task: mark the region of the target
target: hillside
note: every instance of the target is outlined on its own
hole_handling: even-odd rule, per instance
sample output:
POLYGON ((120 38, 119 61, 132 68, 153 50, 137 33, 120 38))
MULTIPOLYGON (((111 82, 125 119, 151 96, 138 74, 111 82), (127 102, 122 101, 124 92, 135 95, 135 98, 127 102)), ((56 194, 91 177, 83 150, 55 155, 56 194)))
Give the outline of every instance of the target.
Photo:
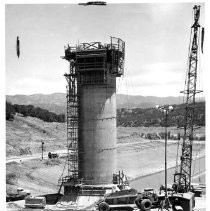
MULTIPOLYGON (((66 123, 49 122, 45 122, 39 119, 32 117, 26 117, 20 116, 16 114, 13 121, 6 121, 6 153, 7 157, 23 155, 30 155, 40 153, 41 156, 41 146, 42 140, 44 143, 44 148, 45 152, 60 150, 66 149, 66 123)), ((117 141, 120 147, 124 143, 126 142, 126 147, 125 151, 128 150, 129 145, 135 144, 133 145, 138 148, 135 143, 140 141, 142 143, 150 141, 151 138, 143 136, 145 134, 160 134, 164 133, 164 127, 128 127, 130 126, 124 127, 117 127, 117 141)), ((198 134, 201 136, 205 136, 205 127, 202 127, 198 130, 196 130, 196 134, 198 134)), ((171 127, 167 130, 172 134, 176 134, 179 132, 176 127, 171 127)), ((157 136, 152 142, 159 142, 157 136)))
POLYGON ((117 97, 117 107, 118 109, 123 108, 149 108, 157 106, 155 105, 170 104, 179 104, 180 102, 180 97, 170 97, 172 96, 167 97, 163 97, 147 96, 136 96, 130 95, 118 94, 117 97))
POLYGON ((48 123, 36 118, 30 117, 23 117, 16 115, 15 116, 13 121, 6 121, 6 155, 9 156, 21 155, 32 154, 41 152, 41 142, 44 141, 44 146, 46 151, 51 151, 60 149, 64 149, 66 144, 66 123, 58 123, 56 122, 48 123))
POLYGON ((65 122, 65 114, 56 114, 45 109, 39 107, 35 107, 32 105, 20 105, 16 104, 12 105, 11 103, 6 102, 6 120, 12 120, 15 113, 21 114, 22 116, 26 117, 28 116, 35 117, 47 122, 65 122))
POLYGON ((7 101, 13 103, 11 104, 26 105, 32 105, 36 107, 40 107, 41 108, 46 109, 57 114, 66 113, 66 97, 65 93, 56 93, 52 94, 42 94, 24 95, 7 95, 6 98, 7 101))
MULTIPOLYGON (((7 101, 13 103, 11 104, 28 105, 30 104, 41 108, 46 109, 57 114, 65 113, 66 111, 66 94, 64 93, 56 93, 52 94, 44 94, 22 95, 7 95, 6 97, 7 101)), ((181 103, 180 97, 165 97, 143 96, 136 96, 120 94, 117 94, 117 107, 118 109, 123 108, 148 108, 155 107, 155 105, 172 104, 177 104, 181 103)))

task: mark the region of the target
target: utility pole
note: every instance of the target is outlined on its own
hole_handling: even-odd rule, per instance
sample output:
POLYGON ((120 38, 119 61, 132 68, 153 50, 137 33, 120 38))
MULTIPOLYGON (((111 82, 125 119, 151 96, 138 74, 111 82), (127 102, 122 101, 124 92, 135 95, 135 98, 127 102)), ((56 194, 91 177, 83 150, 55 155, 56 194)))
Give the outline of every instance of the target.
POLYGON ((44 146, 44 142, 42 140, 41 144, 42 154, 42 159, 43 161, 43 156, 44 146))
POLYGON ((165 209, 168 210, 170 205, 169 198, 168 200, 167 185, 167 136, 168 136, 167 132, 168 122, 168 118, 169 112, 173 111, 173 107, 171 106, 167 107, 163 107, 158 105, 157 104, 156 109, 158 109, 165 114, 165 202, 164 200, 165 209))

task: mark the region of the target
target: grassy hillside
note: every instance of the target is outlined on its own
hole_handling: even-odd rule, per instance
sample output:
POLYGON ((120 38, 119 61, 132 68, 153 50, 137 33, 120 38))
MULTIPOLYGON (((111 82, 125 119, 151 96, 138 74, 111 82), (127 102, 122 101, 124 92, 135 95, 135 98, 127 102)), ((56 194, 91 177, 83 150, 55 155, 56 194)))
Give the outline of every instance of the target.
MULTIPOLYGON (((6 121, 6 149, 7 157, 21 155, 28 155, 36 153, 41 153, 41 142, 44 141, 44 146, 46 152, 57 150, 66 149, 66 123, 55 123, 57 122, 48 123, 36 118, 30 117, 24 117, 15 115, 13 121, 6 121)), ((117 127, 117 140, 118 144, 131 144, 137 142, 143 142, 146 140, 142 137, 142 133, 146 134, 149 133, 159 133, 164 132, 164 127, 117 127)), ((201 135, 201 136, 205 135, 205 127, 203 127, 198 130, 194 133, 201 135)), ((167 130, 172 132, 170 134, 176 134, 180 131, 175 127, 171 127, 167 130)))
POLYGON ((23 117, 16 115, 15 116, 13 121, 6 121, 6 152, 7 156, 18 155, 31 154, 41 152, 41 142, 44 141, 45 151, 51 151, 65 148, 66 144, 66 123, 58 123, 56 122, 48 123, 36 118, 30 117, 23 117))

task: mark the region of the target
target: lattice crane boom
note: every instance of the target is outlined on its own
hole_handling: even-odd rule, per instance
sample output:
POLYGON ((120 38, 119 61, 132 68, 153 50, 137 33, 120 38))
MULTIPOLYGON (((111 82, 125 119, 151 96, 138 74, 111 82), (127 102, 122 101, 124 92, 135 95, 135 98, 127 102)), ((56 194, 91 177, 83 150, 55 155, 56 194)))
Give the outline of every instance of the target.
POLYGON ((185 90, 180 93, 185 94, 185 103, 186 105, 185 110, 184 133, 183 140, 182 153, 181 158, 180 173, 174 174, 179 176, 176 182, 177 182, 178 186, 178 191, 182 192, 186 192, 190 190, 191 184, 191 174, 192 156, 193 134, 195 127, 194 123, 195 103, 195 95, 200 92, 202 92, 196 89, 197 76, 198 62, 198 57, 200 38, 200 26, 199 22, 200 14, 200 6, 196 5, 193 7, 194 17, 194 22, 191 28, 191 36, 189 54, 189 59, 188 70, 187 75, 186 86, 185 90))

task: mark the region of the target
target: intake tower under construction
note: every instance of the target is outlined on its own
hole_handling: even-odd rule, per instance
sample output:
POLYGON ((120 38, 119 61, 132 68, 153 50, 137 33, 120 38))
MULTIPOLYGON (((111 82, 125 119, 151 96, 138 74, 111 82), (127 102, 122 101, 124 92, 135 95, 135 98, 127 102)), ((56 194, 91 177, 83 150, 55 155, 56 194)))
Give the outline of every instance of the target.
POLYGON ((67 136, 68 158, 67 162, 68 168, 68 175, 63 178, 64 194, 70 194, 74 188, 74 184, 83 181, 86 185, 113 184, 113 175, 116 171, 116 77, 123 75, 124 67, 125 44, 121 39, 112 37, 110 44, 101 44, 100 42, 86 43, 82 43, 73 47, 68 45, 65 49, 65 56, 62 58, 67 60, 70 64, 69 73, 65 74, 68 85, 67 86, 67 136))

